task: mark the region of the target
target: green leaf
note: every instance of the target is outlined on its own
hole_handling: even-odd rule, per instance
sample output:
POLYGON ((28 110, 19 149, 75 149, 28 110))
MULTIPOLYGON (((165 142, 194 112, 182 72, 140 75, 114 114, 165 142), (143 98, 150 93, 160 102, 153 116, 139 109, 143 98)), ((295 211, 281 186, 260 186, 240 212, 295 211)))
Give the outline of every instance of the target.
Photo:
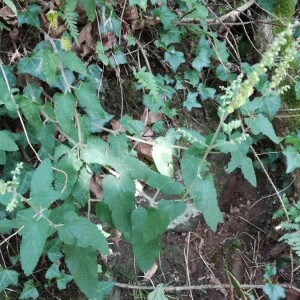
POLYGON ((24 287, 20 296, 19 299, 37 299, 39 295, 38 291, 35 286, 33 280, 27 280, 29 281, 25 282, 24 287))
POLYGON ((50 280, 56 278, 60 276, 59 264, 57 264, 56 262, 52 264, 48 269, 45 275, 45 278, 50 280))
POLYGON ((297 80, 294 87, 296 96, 296 100, 300 100, 300 80, 297 80))
POLYGON ((241 170, 246 180, 247 179, 255 188, 257 185, 257 184, 255 172, 253 165, 253 164, 252 160, 248 157, 244 157, 241 161, 241 170))
POLYGON ((270 300, 276 300, 285 299, 285 291, 283 287, 277 284, 267 283, 266 283, 263 288, 264 294, 265 292, 268 296, 270 300))
POLYGON ((99 281, 97 285, 97 292, 95 298, 89 299, 92 300, 106 300, 109 295, 110 295, 112 290, 114 286, 114 282, 108 281, 99 281))
MULTIPOLYGON (((73 52, 71 51, 62 51, 60 54, 61 60, 63 64, 63 66, 67 68, 72 71, 76 72, 83 75, 83 76, 87 76, 88 74, 87 69, 80 58, 73 52)), ((86 2, 85 0, 85 3, 94 3, 94 1, 90 1, 86 2)))
POLYGON ((120 65, 128 63, 127 62, 127 58, 125 54, 120 50, 116 50, 109 58, 109 62, 110 66, 114 68, 120 65))
POLYGON ((294 147, 290 146, 288 146, 283 152, 283 153, 286 157, 287 161, 287 168, 286 173, 290 173, 294 171, 295 169, 300 168, 300 154, 294 147))
POLYGON ((18 279, 19 275, 20 274, 15 271, 6 269, 2 267, 0 267, 0 292, 3 292, 8 286, 12 285, 16 286, 18 283, 18 279))
POLYGON ((82 292, 86 294, 90 299, 96 296, 97 287, 98 283, 97 262, 97 258, 95 249, 89 248, 82 248, 75 245, 63 245, 63 251, 66 255, 65 259, 67 266, 74 278, 75 283, 76 283, 82 292))
POLYGON ((276 136, 276 134, 272 125, 268 118, 261 114, 259 114, 253 118, 245 118, 245 123, 249 126, 251 130, 254 135, 258 135, 260 132, 270 138, 273 142, 277 144, 281 141, 282 141, 282 138, 276 136))
MULTIPOLYGON (((0 151, 0 165, 5 165, 6 163, 6 155, 5 151, 1 150, 0 151)), ((1 149, 1 144, 0 147, 1 149)), ((1 136, 1 132, 0 134, 1 136)), ((1 141, 1 137, 0 139, 1 141)))
POLYGON ((73 276, 65 273, 64 271, 61 271, 60 275, 61 276, 56 279, 58 289, 61 290, 66 289, 67 284, 72 280, 73 280, 73 276))
POLYGON ((174 170, 172 154, 172 145, 171 141, 167 138, 162 137, 158 137, 155 141, 152 150, 152 154, 157 170, 162 174, 166 176, 171 177, 173 176, 174 170))
POLYGON ((269 1, 261 0, 257 0, 257 3, 261 6, 266 10, 267 10, 267 11, 272 13, 273 11, 273 7, 277 2, 278 4, 278 0, 267 0, 269 1))
POLYGON ((98 41, 96 45, 96 52, 98 57, 105 66, 107 66, 109 61, 107 55, 105 53, 106 50, 108 50, 108 48, 103 46, 102 42, 100 41, 98 41))
POLYGON ((282 105, 280 97, 274 92, 270 92, 266 95, 264 95, 258 99, 263 102, 263 105, 260 107, 259 112, 267 114, 267 115, 270 119, 271 120, 275 117, 278 111, 281 107, 282 105))
POLYGON ((82 217, 80 217, 75 213, 71 211, 66 213, 64 217, 64 226, 60 226, 58 229, 59 238, 67 245, 75 245, 78 247, 86 248, 90 246, 99 251, 104 255, 108 255, 108 247, 106 239, 96 225, 92 223, 86 219, 82 217))
POLYGON ((4 0, 4 3, 13 11, 16 16, 17 16, 18 13, 17 12, 16 6, 14 4, 11 0, 4 0))
POLYGON ((210 45, 208 40, 206 40, 205 36, 201 36, 200 40, 199 41, 196 53, 196 56, 192 63, 192 66, 199 72, 201 72, 203 68, 204 67, 208 67, 210 64, 210 58, 211 52, 210 45))
POLYGON ((147 69, 144 67, 142 68, 137 72, 134 67, 132 68, 133 74, 140 84, 146 89, 150 90, 150 94, 156 96, 158 95, 159 87, 157 83, 156 79, 152 73, 145 71, 147 69))
POLYGON ((4 130, 0 131, 0 150, 7 151, 15 151, 19 150, 18 146, 17 145, 10 136, 9 132, 8 132, 4 130))
POLYGON ((143 122, 139 120, 135 120, 130 117, 130 116, 126 114, 119 120, 120 123, 129 133, 134 134, 140 134, 144 132, 145 130, 145 126, 143 122))
POLYGON ((154 17, 159 17, 162 23, 165 30, 167 30, 176 27, 177 24, 179 20, 177 15, 170 10, 166 5, 164 5, 152 10, 152 12, 151 12, 154 17))
POLYGON ((75 109, 76 101, 75 97, 70 93, 64 94, 56 93, 53 98, 54 102, 54 111, 56 115, 57 120, 59 123, 60 127, 64 132, 65 133, 77 141, 78 137, 77 130, 74 124, 75 109))
POLYGON ((63 257, 62 253, 61 252, 62 242, 57 238, 55 238, 51 240, 46 241, 45 250, 50 261, 54 263, 56 263, 59 259, 63 257))
POLYGON ((183 103, 183 106, 187 108, 188 111, 191 111, 193 107, 194 108, 200 108, 201 106, 201 104, 196 100, 199 94, 197 92, 195 93, 189 91, 186 99, 183 103))
MULTIPOLYGON (((3 234, 10 234, 11 230, 16 227, 17 227, 16 225, 16 221, 14 220, 9 219, 5 218, 4 219, 0 219, 0 233, 3 234)), ((1 293, 1 289, 0 291, 1 293)))
MULTIPOLYGON (((24 228, 20 231, 20 235, 22 235, 22 238, 20 250, 20 257, 22 268, 24 272, 27 276, 31 274, 36 266, 43 251, 47 237, 48 239, 50 228, 49 224, 45 218, 41 218, 39 219, 36 213, 33 209, 30 208, 25 210, 18 212, 17 217, 18 221, 24 228)), ((42 214, 47 216, 47 211, 44 211, 42 214)))
POLYGON ((221 42, 216 39, 214 40, 215 44, 215 48, 213 52, 213 57, 217 60, 224 64, 225 63, 228 61, 229 55, 228 49, 227 45, 225 41, 221 42))
POLYGON ((124 233, 125 237, 129 237, 131 234, 131 214, 135 207, 135 185, 133 180, 126 176, 121 177, 117 178, 110 175, 104 177, 102 184, 103 190, 103 202, 108 205, 112 213, 112 219, 117 229, 118 229, 124 233))
POLYGON ((163 46, 167 47, 171 44, 180 43, 182 39, 182 35, 185 31, 175 26, 174 26, 160 35, 160 41, 165 45, 163 46))
POLYGON ((158 95, 150 94, 151 95, 146 94, 144 95, 143 96, 143 104, 150 109, 150 111, 154 114, 156 114, 159 110, 164 104, 164 99, 163 101, 162 95, 156 94, 158 95))
POLYGON ((200 78, 200 76, 199 72, 193 69, 188 69, 184 71, 184 79, 189 80, 190 84, 195 87, 199 82, 200 78))
POLYGON ((217 199, 217 195, 212 176, 208 176, 203 179, 197 176, 193 181, 191 185, 188 187, 189 193, 193 199, 196 207, 203 215, 206 222, 210 228, 214 231, 216 231, 218 223, 223 223, 223 217, 221 212, 218 206, 217 199))
POLYGON ((89 185, 92 174, 87 171, 86 168, 83 168, 80 172, 79 174, 77 183, 75 185, 72 193, 74 197, 81 206, 84 207, 87 203, 90 197, 90 194, 89 185))
POLYGON ((96 12, 96 1, 92 0, 92 1, 79 0, 79 4, 86 10, 86 13, 88 17, 89 22, 90 21, 94 21, 96 17, 95 10, 96 12))
POLYGON ((29 202, 37 208, 47 208, 56 200, 60 197, 60 193, 54 190, 52 185, 53 179, 53 172, 51 163, 49 159, 45 159, 38 167, 33 174, 31 183, 30 198, 29 202))
POLYGON ((216 76, 217 76, 219 80, 223 81, 227 81, 229 70, 225 68, 221 63, 216 69, 216 76))
POLYGON ((129 2, 130 6, 137 5, 141 7, 145 12, 147 8, 147 0, 129 0, 129 2))
POLYGON ((104 111, 97 96, 97 92, 93 84, 91 83, 81 83, 79 87, 75 89, 75 94, 78 99, 80 104, 87 112, 90 117, 95 117, 99 119, 104 119, 105 117, 104 111))
POLYGON ((148 243, 143 242, 143 231, 145 223, 147 216, 147 210, 141 207, 140 207, 133 211, 132 216, 132 240, 133 250, 137 260, 138 264, 143 272, 147 272, 151 267, 158 256, 161 246, 161 238, 160 236, 156 239, 148 243), (151 249, 151 251, 148 250, 151 249))
POLYGON ((162 284, 158 284, 156 288, 152 292, 148 294, 147 300, 168 300, 168 299, 165 295, 164 289, 164 285, 162 284))
POLYGON ((23 11, 19 13, 17 17, 18 19, 18 24, 20 25, 24 24, 28 24, 38 28, 40 28, 39 14, 41 10, 41 7, 35 4, 31 4, 23 11))
POLYGON ((199 91, 202 98, 204 100, 211 98, 214 98, 216 91, 214 88, 210 88, 205 86, 201 83, 200 83, 197 88, 198 92, 199 91))
POLYGON ((173 72, 177 72, 176 71, 181 64, 185 62, 184 54, 182 52, 176 51, 174 47, 170 47, 165 53, 164 56, 164 60, 169 63, 173 72))

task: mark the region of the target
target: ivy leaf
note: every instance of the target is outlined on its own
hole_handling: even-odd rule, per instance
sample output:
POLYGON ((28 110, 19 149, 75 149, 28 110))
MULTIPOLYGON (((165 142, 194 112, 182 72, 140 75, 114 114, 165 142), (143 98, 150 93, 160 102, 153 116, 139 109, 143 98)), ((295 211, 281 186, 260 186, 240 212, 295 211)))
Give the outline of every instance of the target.
POLYGON ((98 284, 97 261, 96 251, 90 247, 86 248, 82 248, 75 245, 63 245, 63 251, 66 255, 65 259, 67 266, 71 273, 74 278, 75 283, 76 283, 82 292, 86 294, 90 298, 96 297, 96 288, 98 284))
POLYGON ((143 103, 146 107, 150 109, 150 111, 154 114, 156 114, 159 110, 164 104, 164 101, 162 95, 156 94, 158 95, 150 94, 151 95, 146 94, 144 95, 143 96, 143 103))
POLYGON ((202 98, 204 100, 211 98, 214 98, 216 91, 215 89, 204 86, 202 83, 200 83, 197 88, 198 92, 199 91, 202 98))
POLYGON ((3 130, 1 131, 0 132, 0 150, 7 151, 15 151, 19 150, 18 146, 17 145, 10 136, 10 135, 7 131, 3 130))
POLYGON ((79 0, 79 4, 86 10, 86 14, 87 14, 89 22, 90 21, 94 21, 96 17, 95 11, 96 9, 96 1, 91 1, 79 0))
MULTIPOLYGON (((76 72, 83 75, 84 76, 88 76, 87 68, 85 66, 81 60, 74 52, 70 51, 61 51, 60 54, 61 60, 63 64, 63 66, 67 68, 72 71, 76 72)), ((96 3, 93 1, 88 1, 88 3, 96 3)))
POLYGON ((192 63, 192 66, 199 72, 201 72, 204 67, 208 67, 210 64, 210 59, 211 51, 209 41, 203 36, 201 36, 198 45, 196 52, 196 56, 192 63))
POLYGON ((287 159, 287 169, 286 173, 290 173, 294 171, 295 169, 300 168, 300 154, 294 147, 290 146, 288 146, 283 152, 287 159))
POLYGON ((185 62, 184 54, 182 52, 176 51, 174 47, 170 47, 165 53, 164 56, 164 60, 169 63, 173 72, 177 72, 176 71, 181 64, 185 62))
POLYGON ((53 263, 48 269, 45 275, 45 278, 50 280, 56 278, 60 276, 60 274, 59 265, 57 263, 53 263))
MULTIPOLYGON (((22 235, 22 238, 20 250, 20 257, 22 268, 24 272, 27 276, 31 274, 36 266, 42 253, 47 239, 50 231, 50 226, 46 219, 42 218, 38 219, 36 216, 36 212, 30 208, 25 210, 18 212, 17 217, 17 221, 25 227, 20 231, 20 235, 22 235)), ((44 210, 43 215, 47 216, 48 212, 44 210)))
POLYGON ((168 299, 165 295, 164 289, 164 285, 162 284, 158 284, 156 288, 150 293, 148 295, 147 300, 168 300, 168 299))
POLYGON ((172 144, 171 142, 168 138, 160 137, 155 140, 152 150, 152 156, 158 171, 162 174, 169 177, 172 177, 174 172, 172 153, 172 144))
POLYGON ((276 300, 285 299, 285 291, 283 287, 277 284, 267 283, 266 283, 263 288, 264 294, 265 292, 268 296, 270 300, 276 300))
POLYGON ((56 261, 63 257, 62 253, 61 252, 62 242, 57 238, 55 238, 51 240, 46 241, 45 250, 50 261, 54 263, 58 262, 56 261))
POLYGON ((122 176, 118 178, 109 175, 104 177, 102 184, 103 190, 103 202, 107 204, 112 213, 112 219, 117 229, 118 229, 124 233, 125 237, 129 237, 131 234, 131 214, 135 207, 135 185, 133 180, 127 176, 122 176))
POLYGON ((223 63, 226 63, 228 61, 229 55, 229 54, 226 42, 225 41, 221 42, 217 40, 215 40, 215 51, 213 51, 213 57, 217 60, 218 60, 223 63))
POLYGON ((18 283, 18 279, 19 275, 20 274, 15 271, 6 269, 2 267, 0 267, 0 292, 4 291, 8 286, 13 285, 17 285, 18 283))
POLYGON ((228 75, 228 71, 221 63, 216 69, 216 76, 217 76, 219 80, 223 81, 227 81, 228 75))
POLYGON ((127 62, 127 58, 125 54, 120 50, 116 50, 109 58, 109 62, 110 66, 114 68, 118 66, 119 65, 126 64, 127 62))
POLYGON ((177 24, 179 20, 177 15, 170 10, 166 5, 164 5, 152 10, 152 12, 151 12, 154 17, 158 17, 160 18, 164 28, 166 30, 176 27, 177 24))
POLYGON ((61 290, 66 289, 67 284, 72 280, 73 280, 73 276, 65 273, 64 269, 63 271, 60 272, 60 276, 58 277, 57 277, 56 281, 58 289, 61 290))
POLYGON ((108 247, 106 239, 96 225, 87 220, 86 218, 80 217, 74 212, 70 211, 64 215, 64 226, 59 227, 58 230, 59 237, 65 244, 70 245, 76 245, 77 247, 86 248, 90 246, 97 250, 99 250, 101 254, 106 255, 108 254, 108 247))
POLYGON ((263 105, 260 107, 259 112, 267 114, 271 121, 274 117, 275 117, 278 111, 281 107, 282 105, 280 97, 274 92, 270 92, 266 95, 264 95, 258 100, 263 102, 263 105))
POLYGON ((189 69, 184 71, 184 79, 189 80, 190 84, 195 87, 199 82, 200 78, 200 76, 199 72, 193 69, 189 69))
POLYGON ((60 193, 54 190, 52 186, 53 178, 53 173, 52 166, 50 161, 51 160, 47 158, 40 164, 33 174, 31 183, 30 198, 29 202, 37 208, 47 208, 56 200, 60 197, 60 193))
POLYGON ((41 10, 41 7, 35 4, 31 4, 23 11, 19 13, 17 17, 18 19, 18 24, 20 25, 24 24, 28 24, 33 26, 37 28, 40 28, 39 14, 41 10))
POLYGON ((197 92, 195 93, 189 91, 186 99, 183 103, 183 106, 186 107, 188 111, 191 111, 193 107, 194 108, 200 108, 201 106, 201 105, 196 99, 199 94, 197 92))
POLYGON ((175 26, 174 26, 160 35, 160 41, 167 47, 171 44, 180 43, 182 39, 182 37, 183 31, 179 28, 175 26))
POLYGON ((218 223, 223 223, 223 217, 221 212, 218 206, 217 199, 217 195, 212 176, 208 176, 203 179, 197 176, 195 177, 191 185, 188 187, 189 193, 193 199, 196 207, 203 215, 206 222, 210 228, 214 231, 216 231, 218 223))
POLYGON ((254 135, 258 135, 260 132, 270 138, 273 142, 277 144, 281 141, 282 141, 282 138, 276 136, 276 134, 272 125, 268 118, 261 114, 259 114, 253 118, 245 118, 245 123, 249 126, 251 130, 254 135))
POLYGON ((20 296, 19 299, 37 299, 39 295, 38 291, 35 286, 33 280, 27 280, 29 281, 25 282, 24 287, 20 296))

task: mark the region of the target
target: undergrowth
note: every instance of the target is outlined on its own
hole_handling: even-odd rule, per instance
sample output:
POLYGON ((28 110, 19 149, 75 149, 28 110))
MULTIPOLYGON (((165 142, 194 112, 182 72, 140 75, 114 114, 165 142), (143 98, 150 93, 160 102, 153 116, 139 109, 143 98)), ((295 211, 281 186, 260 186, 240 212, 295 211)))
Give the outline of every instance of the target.
MULTIPOLYGON (((129 28, 125 30, 112 3, 100 0, 86 1, 78 0, 52 1, 44 9, 34 1, 20 2, 18 9, 10 0, 3 2, 15 12, 18 25, 36 32, 44 38, 13 65, 0 63, 0 111, 1 115, 0 146, 1 179, 0 184, 0 233, 6 237, 0 244, 1 248, 20 235, 20 244, 16 243, 9 261, 0 262, 0 291, 17 285, 22 276, 20 299, 37 298, 39 294, 33 275, 37 269, 43 268, 48 285, 55 284, 61 291, 72 279, 89 299, 104 299, 114 286, 114 281, 105 281, 99 267, 99 256, 109 256, 108 235, 99 224, 105 223, 121 232, 122 238, 131 243, 137 264, 143 272, 147 272, 157 260, 161 247, 163 235, 170 223, 185 212, 186 204, 192 203, 200 211, 211 230, 216 231, 223 218, 218 204, 215 180, 210 170, 210 159, 216 152, 230 155, 229 165, 223 165, 229 174, 238 168, 253 187, 257 185, 256 172, 252 161, 257 160, 266 172, 255 150, 255 143, 267 138, 286 162, 286 172, 290 173, 300 166, 299 136, 286 139, 288 146, 282 150, 278 146, 286 137, 278 137, 271 122, 281 107, 280 94, 290 87, 280 86, 290 63, 294 60, 299 41, 289 42, 297 24, 290 25, 279 34, 267 52, 262 55, 260 62, 252 66, 245 62, 240 62, 240 73, 230 71, 235 58, 224 41, 204 23, 212 15, 205 4, 195 1, 175 1, 180 13, 179 15, 163 1, 130 1, 132 18, 148 12, 150 21, 156 22, 155 47, 163 53, 162 65, 169 70, 168 74, 154 73, 140 42, 129 28), (161 118, 151 124, 154 138, 150 143, 144 137, 148 124, 122 112, 120 117, 112 116, 104 110, 99 97, 105 68, 115 71, 120 81, 122 65, 127 66, 129 49, 134 46, 141 48, 145 66, 138 65, 125 69, 136 78, 136 89, 141 92, 148 116, 161 114, 167 118, 173 118, 177 113, 172 101, 176 93, 185 95, 182 108, 189 110, 202 107, 204 102, 214 101, 220 122, 215 131, 205 135, 187 128, 165 128, 161 118), (93 33, 80 36, 77 23, 82 12, 86 14, 87 26, 97 25, 96 42, 91 41, 93 33), (152 163, 142 160, 135 148, 134 142, 151 144, 152 163), (96 197, 90 192, 90 180, 96 177, 101 179, 102 192, 96 197), (197 43, 190 53, 185 53, 179 45, 188 38, 197 43), (175 177, 174 156, 179 160, 179 178, 175 177), (150 196, 142 189, 146 186, 155 190, 154 196, 150 196), (111 129, 110 123, 113 118, 118 121, 119 129, 111 129), (68 30, 57 36, 57 29, 64 25, 68 30), (92 210, 96 212, 97 224, 90 219, 92 210), (41 24, 40 15, 46 11, 46 23, 41 24), (137 194, 145 199, 143 205, 136 200, 137 194), (165 195, 172 195, 174 200, 164 200, 165 195), (209 84, 217 79, 218 86, 209 84)), ((282 205, 286 220, 294 222, 288 228, 299 230, 298 218, 293 219, 275 185, 271 182, 282 205)), ((297 250, 300 243, 298 235, 293 234, 282 237, 297 250)), ((149 299, 165 299, 163 285, 159 285, 155 291, 149 295, 149 299)), ((11 30, 7 24, 1 23, 2 30, 11 30)))

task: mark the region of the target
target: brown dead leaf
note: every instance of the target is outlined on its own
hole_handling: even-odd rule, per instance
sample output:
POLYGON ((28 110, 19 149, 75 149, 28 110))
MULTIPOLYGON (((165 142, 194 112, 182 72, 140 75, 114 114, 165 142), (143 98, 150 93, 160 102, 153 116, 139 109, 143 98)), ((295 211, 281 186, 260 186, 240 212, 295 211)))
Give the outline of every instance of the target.
POLYGON ((91 191, 95 196, 98 199, 102 198, 102 189, 101 184, 102 186, 102 177, 96 176, 94 177, 92 177, 90 181, 89 187, 91 191))
POLYGON ((285 291, 286 300, 300 300, 300 293, 297 291, 290 288, 286 288, 285 291))
POLYGON ((159 112, 154 115, 153 113, 146 108, 145 108, 141 117, 141 121, 145 122, 145 125, 148 126, 153 124, 159 120, 163 119, 162 118, 162 114, 159 112))
POLYGON ((120 122, 114 119, 110 122, 111 125, 113 130, 119 132, 124 132, 127 130, 121 126, 120 122))
POLYGON ((110 32, 108 32, 106 33, 101 35, 101 38, 103 46, 109 49, 112 49, 115 45, 117 41, 115 36, 114 33, 110 32))
POLYGON ((152 145, 147 144, 143 143, 135 143, 134 148, 141 157, 149 161, 149 162, 153 162, 152 151, 152 145))
POLYGON ((156 272, 158 268, 158 266, 156 262, 154 262, 154 263, 150 269, 145 273, 144 274, 144 278, 141 280, 145 282, 151 279, 152 277, 156 272))
MULTIPOLYGON (((220 285, 221 286, 222 284, 219 279, 212 274, 210 274, 210 279, 212 283, 216 285, 220 285)), ((223 287, 218 288, 219 291, 225 296, 226 298, 228 294, 225 288, 223 287)))
POLYGON ((5 21, 7 22, 5 23, 12 24, 16 24, 17 20, 16 21, 16 17, 13 11, 7 6, 6 6, 0 9, 0 18, 4 20, 5 21))
POLYGON ((135 20, 138 20, 139 18, 139 16, 137 6, 130 6, 132 7, 127 7, 124 12, 124 17, 123 15, 124 20, 128 21, 130 23, 135 20))
POLYGON ((19 36, 19 29, 18 31, 17 27, 14 27, 12 31, 9 32, 9 36, 12 41, 16 42, 18 40, 19 36))

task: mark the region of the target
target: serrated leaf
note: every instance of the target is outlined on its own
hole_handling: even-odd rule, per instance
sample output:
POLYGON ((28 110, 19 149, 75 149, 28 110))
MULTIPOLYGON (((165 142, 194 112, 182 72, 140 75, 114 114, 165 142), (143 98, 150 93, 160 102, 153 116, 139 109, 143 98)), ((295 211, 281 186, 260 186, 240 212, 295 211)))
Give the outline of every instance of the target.
POLYGON ((162 174, 166 176, 171 177, 173 176, 174 170, 172 152, 172 145, 171 141, 167 138, 160 137, 155 140, 152 150, 152 154, 157 170, 162 174))
POLYGON ((173 72, 177 72, 176 71, 181 64, 185 62, 184 54, 182 52, 176 51, 174 47, 171 47, 165 52, 164 57, 164 61, 168 62, 170 65, 173 72))
POLYGON ((87 203, 89 199, 90 196, 89 185, 92 174, 87 171, 86 168, 83 168, 80 172, 79 174, 77 183, 75 185, 72 193, 74 197, 81 206, 84 207, 87 203))
POLYGON ((287 168, 286 172, 289 173, 293 172, 295 169, 300 168, 300 154, 294 147, 290 146, 288 146, 283 152, 283 153, 286 157, 287 161, 287 168))
POLYGON ((104 111, 97 96, 97 92, 93 84, 91 83, 81 83, 81 85, 75 90, 75 94, 79 101, 81 106, 86 110, 90 117, 94 116, 99 119, 104 119, 105 117, 104 111))
POLYGON ((139 120, 135 120, 130 117, 130 116, 126 114, 119 120, 120 123, 129 133, 134 134, 140 134, 145 131, 145 126, 143 122, 139 120))
POLYGON ((96 52, 98 57, 105 66, 107 66, 109 61, 107 55, 105 53, 106 50, 108 50, 108 48, 103 46, 102 42, 100 41, 98 41, 96 45, 96 52))
POLYGON ((147 217, 147 212, 145 208, 140 207, 133 211, 132 216, 132 241, 133 249, 137 262, 143 272, 147 272, 151 267, 158 256, 161 246, 161 237, 160 237, 148 243, 143 242, 143 230, 145 222, 147 217), (151 251, 148 250, 151 249, 151 251))
MULTIPOLYGON (((20 235, 22 235, 22 238, 20 250, 20 257, 22 268, 24 272, 27 276, 31 274, 36 266, 42 253, 47 239, 50 231, 50 226, 46 219, 42 218, 38 219, 34 210, 30 208, 22 211, 18 212, 17 217, 18 221, 24 228, 20 231, 20 235)), ((42 213, 47 216, 47 210, 42 213)))
POLYGON ((15 271, 6 269, 2 267, 0 267, 0 292, 3 292, 8 286, 13 285, 15 285, 14 286, 18 284, 18 279, 19 275, 20 274, 15 271))
POLYGON ((27 8, 23 11, 19 13, 17 17, 18 19, 18 24, 20 25, 24 24, 28 24, 38 28, 40 28, 39 14, 41 10, 41 7, 35 4, 30 4, 32 5, 27 6, 27 8))
POLYGON ((67 266, 71 273, 73 277, 75 282, 83 293, 85 293, 90 299, 96 296, 98 281, 97 264, 97 260, 96 251, 90 247, 86 248, 82 248, 75 245, 63 245, 63 251, 66 255, 65 259, 67 266))
POLYGON ((82 217, 79 217, 76 213, 72 212, 67 212, 64 216, 64 226, 60 226, 58 229, 59 238, 67 245, 76 245, 77 247, 86 248, 90 246, 99 251, 104 255, 108 255, 108 247, 106 239, 96 225, 92 223, 88 220, 82 217))
POLYGON ((108 281, 99 281, 97 287, 97 292, 95 298, 89 299, 92 300, 106 300, 107 298, 110 294, 114 286, 114 282, 108 281))
POLYGON ((45 159, 38 167, 33 174, 31 182, 30 198, 29 202, 37 208, 45 208, 49 207, 52 203, 60 197, 60 192, 54 191, 52 184, 54 178, 53 173, 52 167, 50 159, 45 159))
POLYGON ((129 2, 130 6, 137 5, 143 9, 145 12, 147 8, 147 0, 129 0, 129 2))
POLYGON ((75 109, 76 101, 74 96, 70 93, 64 94, 56 93, 53 98, 54 102, 54 111, 56 115, 56 117, 60 127, 63 131, 65 133, 77 141, 78 139, 77 130, 74 124, 75 109))
POLYGON ((197 88, 198 92, 199 91, 202 98, 204 100, 211 98, 214 98, 216 91, 214 88, 210 88, 205 86, 201 83, 200 83, 197 88))
POLYGON ((162 284, 158 284, 156 288, 152 292, 148 294, 147 300, 168 300, 168 299, 165 295, 164 289, 164 285, 162 284))
POLYGON ((0 150, 7 151, 15 151, 19 150, 18 146, 17 145, 10 136, 9 132, 8 132, 4 130, 0 131, 0 150))
MULTIPOLYGON (((10 234, 10 233, 13 228, 17 227, 16 222, 15 220, 10 220, 12 219, 3 218, 5 219, 0 219, 0 233, 3 234, 10 234)), ((1 293, 1 289, 0 291, 1 293)))
POLYGON ((241 170, 246 180, 247 179, 255 188, 257 185, 257 184, 255 172, 253 165, 253 164, 252 160, 248 157, 244 157, 241 161, 241 170))
POLYGON ((197 93, 191 92, 189 91, 186 99, 183 103, 183 106, 187 108, 188 111, 191 111, 193 107, 194 108, 200 108, 201 106, 201 104, 196 100, 199 94, 196 92, 197 93))
POLYGON ((90 21, 94 21, 96 17, 95 11, 96 9, 96 1, 91 1, 79 0, 79 4, 86 10, 86 14, 87 14, 89 22, 90 21))
MULTIPOLYGON (((88 74, 87 69, 80 58, 73 52, 71 51, 62 51, 60 54, 63 65, 65 67, 72 71, 76 72, 83 75, 83 76, 87 76, 88 74)), ((94 1, 88 1, 88 3, 94 3, 94 1)))
POLYGON ((158 95, 149 94, 151 95, 146 94, 144 95, 143 96, 143 103, 146 107, 150 109, 150 111, 154 114, 156 114, 159 110, 164 104, 164 101, 162 95, 156 94, 158 95))
POLYGON ((147 89, 150 90, 150 94, 154 96, 157 96, 158 94, 159 87, 157 82, 156 79, 152 73, 148 72, 147 72, 145 67, 142 68, 137 72, 133 66, 132 70, 135 77, 142 86, 147 89))
POLYGON ((103 202, 108 205, 112 213, 112 219, 117 229, 121 230, 124 233, 125 237, 129 237, 131 234, 131 214, 135 207, 135 186, 134 182, 131 178, 123 176, 118 178, 109 175, 104 177, 102 184, 103 190, 103 202))
POLYGON ((273 142, 277 144, 281 141, 282 141, 282 138, 278 137, 277 136, 271 123, 268 119, 268 118, 261 114, 259 114, 253 118, 245 118, 245 123, 249 126, 251 130, 254 135, 261 133, 265 135, 270 138, 273 142))
POLYGON ((204 36, 201 36, 197 49, 196 54, 196 56, 192 63, 192 66, 199 72, 201 72, 204 67, 208 67, 210 64, 210 58, 211 52, 210 45, 208 40, 206 40, 204 36))
POLYGON ((268 296, 270 300, 276 300, 285 299, 285 291, 283 287, 277 284, 266 283, 263 288, 263 290, 268 296))
POLYGON ((213 179, 210 175, 203 179, 197 176, 193 181, 191 185, 188 187, 189 193, 193 199, 196 207, 203 215, 206 222, 210 228, 215 232, 218 224, 223 222, 223 217, 221 212, 218 206, 216 190, 214 184, 213 179))
POLYGON ((38 291, 35 286, 33 280, 27 280, 29 281, 25 282, 24 287, 20 296, 19 299, 37 299, 39 295, 38 291))

